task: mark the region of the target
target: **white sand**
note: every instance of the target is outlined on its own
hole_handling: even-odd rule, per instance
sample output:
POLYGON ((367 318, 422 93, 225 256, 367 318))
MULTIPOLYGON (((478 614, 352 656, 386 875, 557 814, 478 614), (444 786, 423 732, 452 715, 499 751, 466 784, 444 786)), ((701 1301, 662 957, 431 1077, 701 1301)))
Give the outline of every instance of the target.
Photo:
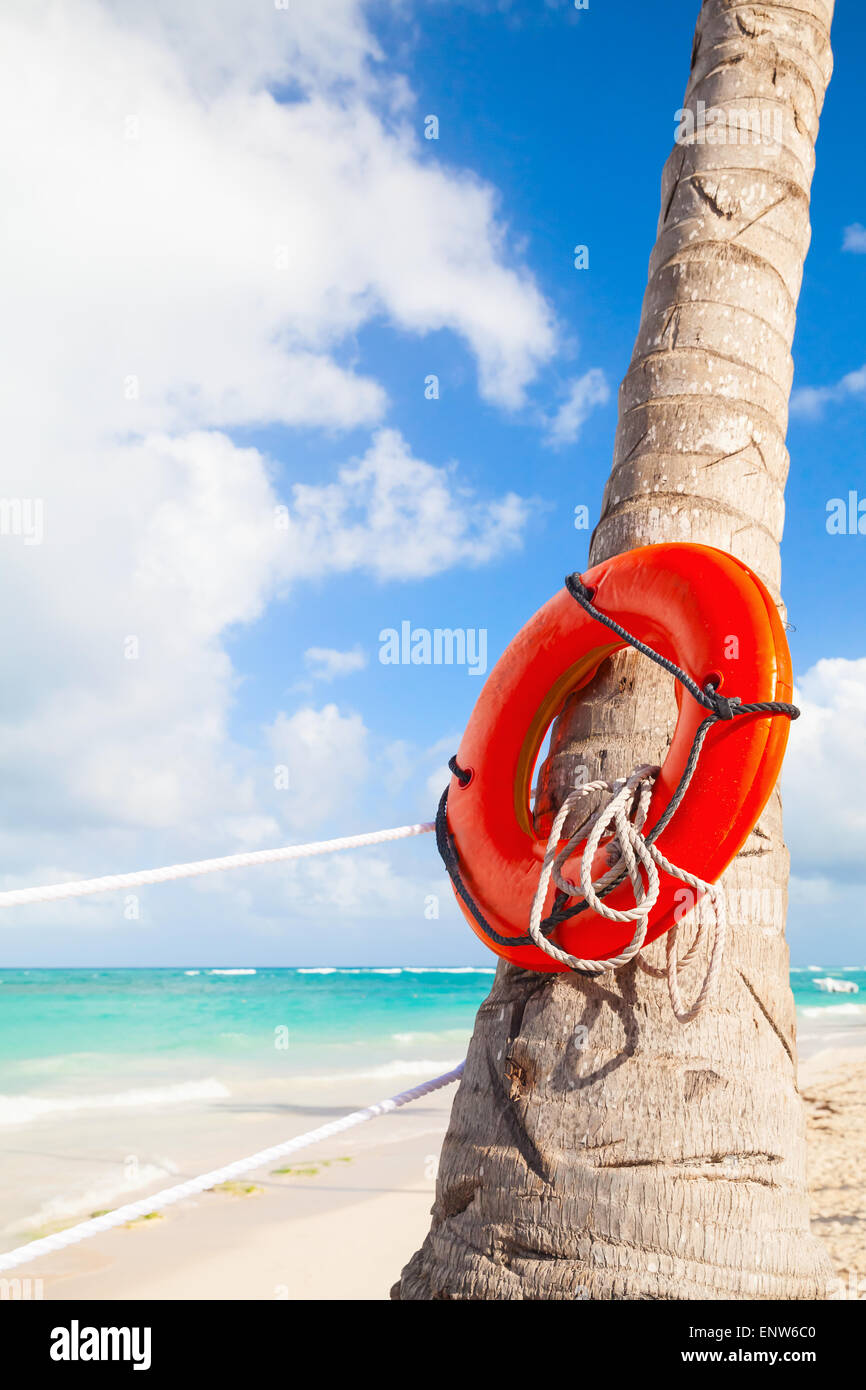
POLYGON ((866 1050, 836 1049, 820 1052, 801 1065, 799 1081, 807 1112, 808 1166, 813 1230, 825 1243, 838 1276, 842 1279, 846 1297, 866 1298, 866 1107, 866 1050))
POLYGON ((247 1181, 259 1190, 248 1196, 211 1191, 167 1210, 164 1216, 122 1227, 26 1265, 16 1272, 23 1278, 42 1279, 45 1299, 385 1299, 401 1268, 426 1234, 434 1192, 436 1166, 455 1088, 449 1089, 296 1155, 288 1161, 296 1171, 289 1176, 258 1172, 247 1181))
MULTIPOLYGON (((391 1285, 427 1232, 435 1182, 435 1169, 454 1092, 452 1087, 417 1104, 373 1121, 289 1160, 297 1171, 290 1175, 256 1174, 248 1180, 259 1190, 248 1196, 211 1192, 172 1208, 163 1217, 107 1233, 15 1271, 23 1278, 43 1280, 44 1297, 100 1300, 177 1299, 387 1299, 391 1285)), ((866 1274, 866 1184, 861 1163, 866 1146, 866 1051, 838 1050, 818 1054, 801 1065, 801 1088, 807 1108, 814 1230, 825 1240, 841 1280, 866 1274)), ((322 1122, 320 1115, 305 1122, 295 1116, 294 1133, 322 1122)))

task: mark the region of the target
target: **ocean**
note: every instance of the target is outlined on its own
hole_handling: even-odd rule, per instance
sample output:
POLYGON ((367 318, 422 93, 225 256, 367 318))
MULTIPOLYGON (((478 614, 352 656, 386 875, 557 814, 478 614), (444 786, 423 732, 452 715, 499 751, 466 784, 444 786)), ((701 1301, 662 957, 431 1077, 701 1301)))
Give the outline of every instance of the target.
MULTIPOLYGON (((0 969, 0 1249, 148 1190, 245 1153, 448 1069, 464 1056, 476 1010, 492 985, 493 965, 485 968, 399 967, 88 969, 0 969)), ((801 1053, 866 1042, 866 970, 855 968, 825 970, 817 966, 792 971, 801 1053), (825 975, 859 984, 860 994, 824 994, 814 982, 825 975)))

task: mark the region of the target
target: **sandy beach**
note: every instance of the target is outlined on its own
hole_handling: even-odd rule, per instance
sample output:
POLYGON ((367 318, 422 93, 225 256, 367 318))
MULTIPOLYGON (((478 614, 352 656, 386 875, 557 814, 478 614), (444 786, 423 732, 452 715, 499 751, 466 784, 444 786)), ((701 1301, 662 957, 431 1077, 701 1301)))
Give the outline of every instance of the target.
POLYGON ((863 1169, 863 1157, 866 1150, 866 1050, 836 1049, 818 1053, 800 1066, 800 1086, 807 1112, 808 1158, 813 1231, 824 1241, 841 1284, 839 1297, 866 1299, 866 1176, 863 1169))
MULTIPOLYGON (((212 1191, 174 1207, 163 1216, 140 1221, 21 1268, 20 1277, 40 1281, 43 1298, 113 1300, 146 1299, 319 1300, 386 1299, 399 1270, 427 1231, 438 1159, 454 1088, 448 1090, 298 1154, 287 1162, 288 1172, 264 1171, 229 1189, 212 1191)), ((866 1189, 860 1164, 866 1140, 866 1050, 839 1048, 818 1053, 801 1064, 801 1086, 808 1119, 810 1180, 814 1229, 825 1242, 840 1281, 838 1297, 863 1297, 858 1283, 866 1274, 866 1189)), ((330 1099, 328 1107, 310 1107, 295 1116, 289 1131, 299 1133, 352 1106, 349 1096, 330 1099)), ((275 1115, 256 1115, 241 1128, 247 1150, 274 1129, 275 1115)))
MULTIPOLYGON (((171 1208, 165 1215, 142 1220, 29 1264, 16 1271, 23 1279, 42 1280, 41 1293, 45 1299, 384 1299, 401 1268, 427 1230, 435 1183, 436 1166, 455 1088, 451 1088, 315 1146, 240 1183, 213 1190, 171 1208)), ((261 1144, 320 1125, 360 1103, 357 1096, 300 1114, 275 1133, 273 1114, 238 1128, 245 1151, 255 1152, 261 1144)), ((193 1165, 176 1179, 194 1175, 193 1165)))

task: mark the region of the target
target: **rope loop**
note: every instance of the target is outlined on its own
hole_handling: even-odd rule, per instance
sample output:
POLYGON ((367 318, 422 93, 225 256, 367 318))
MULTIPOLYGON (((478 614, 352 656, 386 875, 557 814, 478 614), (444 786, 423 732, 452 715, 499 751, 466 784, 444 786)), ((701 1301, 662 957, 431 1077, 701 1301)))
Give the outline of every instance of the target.
POLYGON ((622 968, 637 956, 639 967, 654 978, 666 978, 674 1015, 683 1024, 697 1017, 715 989, 721 967, 726 935, 726 921, 722 892, 716 886, 671 863, 642 832, 659 766, 645 764, 614 782, 599 780, 581 785, 566 797, 554 818, 530 915, 528 934, 534 945, 548 956, 572 970, 593 977, 622 968), (647 933, 649 916, 660 890, 659 869, 686 883, 711 902, 715 920, 713 942, 705 976, 692 1005, 684 1005, 678 976, 695 960, 705 932, 699 913, 696 936, 682 958, 677 958, 676 945, 681 922, 667 932, 667 966, 662 971, 645 960, 641 953, 647 933), (586 906, 609 921, 635 924, 632 940, 618 955, 598 960, 575 957, 554 944, 542 931, 542 917, 551 877, 566 897, 579 897, 586 906), (606 872, 593 882, 591 868, 606 832, 611 827, 618 852, 606 872), (615 910, 603 901, 603 893, 627 876, 635 896, 635 907, 615 910), (608 799, 599 809, 573 826, 574 815, 589 792, 608 792, 608 799), (580 842, 585 841, 580 863, 580 887, 563 876, 564 865, 580 842), (568 824, 568 834, 563 845, 559 844, 568 824))
POLYGON ((472 774, 469 770, 461 768, 457 762, 456 756, 452 756, 448 762, 448 768, 457 779, 461 786, 466 786, 472 779, 472 774))

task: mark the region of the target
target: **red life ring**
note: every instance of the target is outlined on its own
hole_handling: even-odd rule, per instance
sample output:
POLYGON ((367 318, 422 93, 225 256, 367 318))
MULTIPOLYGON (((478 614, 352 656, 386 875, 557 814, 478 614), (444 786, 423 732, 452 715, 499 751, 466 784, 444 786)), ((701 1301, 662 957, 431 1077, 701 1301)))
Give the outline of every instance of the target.
MULTIPOLYGON (((587 685, 607 657, 628 644, 587 613, 565 589, 541 608, 514 639, 488 676, 455 758, 465 780, 452 777, 447 796, 447 826, 464 886, 491 928, 503 938, 525 937, 545 847, 534 831, 529 800, 532 774, 545 732, 569 695, 587 685)), ((710 679, 720 694, 748 702, 791 701, 791 661, 783 628, 768 590, 746 565, 718 549, 692 544, 661 544, 635 549, 604 562, 580 576, 598 610, 687 672, 702 690, 710 679)), ((745 714, 713 725, 707 733, 697 770, 675 815, 659 835, 658 845, 670 862, 714 882, 742 847, 768 800, 780 771, 789 732, 789 719, 745 714)), ((648 833, 663 814, 683 774, 697 728, 708 711, 677 682, 678 720, 671 745, 655 784, 644 833, 648 833)), ((588 910, 556 927, 551 938, 564 950, 583 959, 610 957, 629 945, 634 925, 612 922, 588 910)), ((457 900, 475 933, 498 954, 529 970, 549 972, 566 969, 530 944, 512 946, 491 941, 459 895, 457 900)), ((660 895, 649 916, 647 943, 669 929, 682 914, 682 883, 662 872, 660 895)), ((634 905, 628 884, 618 886, 604 901, 619 909, 634 905)), ((576 877, 580 845, 563 870, 572 879, 576 877)), ((601 850, 592 871, 595 879, 608 867, 601 850)))

